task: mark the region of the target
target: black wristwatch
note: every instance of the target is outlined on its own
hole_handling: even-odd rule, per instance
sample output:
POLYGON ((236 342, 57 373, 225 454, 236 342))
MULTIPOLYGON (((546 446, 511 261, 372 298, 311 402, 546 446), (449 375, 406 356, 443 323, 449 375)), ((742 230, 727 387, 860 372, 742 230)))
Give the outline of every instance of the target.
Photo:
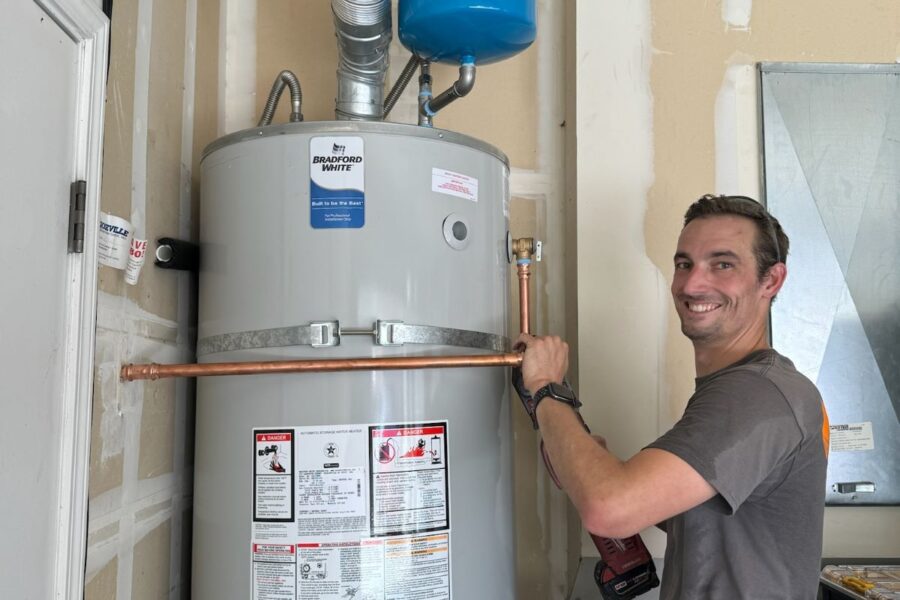
POLYGON ((558 401, 571 406, 577 410, 582 404, 577 398, 575 393, 565 380, 563 383, 552 382, 537 390, 533 395, 533 405, 535 413, 541 400, 546 397, 550 397, 558 401))

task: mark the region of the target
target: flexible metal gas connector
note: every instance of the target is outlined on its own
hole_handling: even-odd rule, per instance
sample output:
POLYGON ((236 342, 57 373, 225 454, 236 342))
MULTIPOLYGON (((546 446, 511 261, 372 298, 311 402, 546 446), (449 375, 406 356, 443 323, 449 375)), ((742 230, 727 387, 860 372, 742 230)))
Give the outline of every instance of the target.
POLYGON ((463 58, 459 68, 459 78, 452 85, 452 86, 431 100, 424 104, 422 109, 428 117, 432 117, 452 102, 467 95, 474 87, 475 83, 476 70, 474 58, 469 55, 463 58))
POLYGON ((290 122, 297 122, 303 121, 303 116, 301 111, 302 101, 302 90, 298 79, 294 73, 289 70, 284 70, 279 73, 269 94, 266 104, 261 117, 258 123, 259 127, 271 125, 271 123, 279 101, 285 87, 289 87, 291 95, 291 107, 290 122))
POLYGON ((403 69, 394 85, 388 94, 384 102, 383 118, 386 118, 414 75, 420 63, 420 59, 414 53, 403 69))

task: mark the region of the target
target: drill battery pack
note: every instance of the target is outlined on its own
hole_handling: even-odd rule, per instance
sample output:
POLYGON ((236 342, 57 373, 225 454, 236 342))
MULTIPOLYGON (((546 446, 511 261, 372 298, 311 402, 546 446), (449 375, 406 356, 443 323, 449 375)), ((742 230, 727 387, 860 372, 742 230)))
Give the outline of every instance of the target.
POLYGON ((600 552, 601 558, 594 569, 594 578, 604 600, 626 600, 634 598, 658 586, 659 581, 653 560, 639 535, 635 535, 624 539, 614 539, 591 536, 595 545, 600 552))

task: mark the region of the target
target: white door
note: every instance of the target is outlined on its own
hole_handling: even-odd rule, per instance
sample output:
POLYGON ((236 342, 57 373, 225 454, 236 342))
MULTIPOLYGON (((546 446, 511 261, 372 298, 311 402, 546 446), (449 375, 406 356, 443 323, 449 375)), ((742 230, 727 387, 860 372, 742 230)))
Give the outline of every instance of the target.
POLYGON ((93 0, 48 0, 43 7, 29 0, 5 1, 0 26, 0 280, 0 522, 0 595, 8 599, 79 598, 83 569, 87 442, 89 438, 90 376, 96 262, 93 231, 89 225, 88 252, 78 255, 68 253, 69 189, 75 179, 91 179, 87 220, 96 224, 96 187, 99 183, 99 136, 107 25, 93 0))

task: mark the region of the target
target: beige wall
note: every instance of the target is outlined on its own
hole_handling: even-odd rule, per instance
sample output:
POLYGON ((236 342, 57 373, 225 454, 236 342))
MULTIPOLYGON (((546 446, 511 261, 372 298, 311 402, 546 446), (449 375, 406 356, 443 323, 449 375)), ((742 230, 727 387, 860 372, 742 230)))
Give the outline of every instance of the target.
MULTIPOLYGON (((577 193, 579 344, 582 395, 587 397, 589 423, 610 438, 612 448, 629 456, 677 420, 693 388, 693 354, 681 335, 668 293, 672 253, 683 213, 692 200, 706 192, 758 194, 755 63, 759 61, 894 62, 900 55, 900 5, 892 0, 870 0, 827 7, 816 1, 726 0, 714 3, 673 2, 659 0, 624 3, 579 0, 577 23, 577 193)), ((832 555, 896 556, 900 551, 900 513, 897 509, 846 508, 826 511, 825 553, 832 555)), ((663 546, 656 532, 647 532, 653 550, 658 556, 663 546)))
MULTIPOLYGON (((900 53, 900 6, 893 0, 866 0, 828 12, 813 0, 703 3, 653 1, 539 0, 539 43, 517 58, 479 70, 475 92, 438 115, 436 125, 483 138, 507 152, 511 158, 512 235, 544 238, 546 258, 538 267, 534 288, 535 330, 565 334, 573 346, 573 367, 591 426, 608 437, 612 450, 629 455, 674 423, 690 393, 693 371, 691 351, 676 329, 668 294, 670 262, 681 213, 693 197, 708 191, 756 190, 755 90, 750 65, 759 60, 894 61, 900 53)), ((303 83, 306 120, 332 119, 336 54, 328 0, 187 0, 138 0, 115 5, 105 144, 102 210, 127 218, 144 206, 146 238, 173 235, 196 238, 197 170, 200 150, 214 137, 255 123, 275 74, 284 67, 295 71, 303 83)), ((120 271, 101 268, 90 490, 91 512, 86 594, 91 600, 159 596, 166 588, 188 593, 181 585, 189 568, 192 387, 184 383, 121 384, 116 375, 121 362, 191 360, 191 284, 186 276, 155 270, 148 261, 137 287, 124 285, 120 271)), ((539 461, 535 436, 519 411, 514 413, 518 586, 521 600, 566 598, 578 555, 595 555, 561 493, 552 488, 539 461)), ((900 512, 888 508, 827 511, 826 554, 897 555, 900 512)), ((414 84, 395 107, 391 120, 413 122, 416 110, 414 84)), ((409 55, 396 41, 392 47, 391 82, 409 55)), ((453 82, 456 70, 442 66, 435 69, 437 91, 453 82)), ((665 543, 656 532, 645 535, 654 555, 661 555, 665 543)), ((287 119, 284 106, 275 121, 287 119)))
MULTIPOLYGON (((155 269, 149 257, 135 286, 125 284, 121 270, 101 266, 91 447, 89 499, 89 531, 85 594, 90 600, 188 597, 192 480, 192 383, 187 381, 164 381, 126 384, 118 381, 118 368, 124 362, 179 362, 192 360, 191 307, 195 293, 189 274, 155 269)), ((101 210, 131 221, 138 237, 149 239, 151 254, 159 237, 195 238, 197 199, 194 171, 199 150, 215 136, 218 53, 218 0, 141 0, 115 4, 112 22, 110 66, 107 94, 101 210)))

